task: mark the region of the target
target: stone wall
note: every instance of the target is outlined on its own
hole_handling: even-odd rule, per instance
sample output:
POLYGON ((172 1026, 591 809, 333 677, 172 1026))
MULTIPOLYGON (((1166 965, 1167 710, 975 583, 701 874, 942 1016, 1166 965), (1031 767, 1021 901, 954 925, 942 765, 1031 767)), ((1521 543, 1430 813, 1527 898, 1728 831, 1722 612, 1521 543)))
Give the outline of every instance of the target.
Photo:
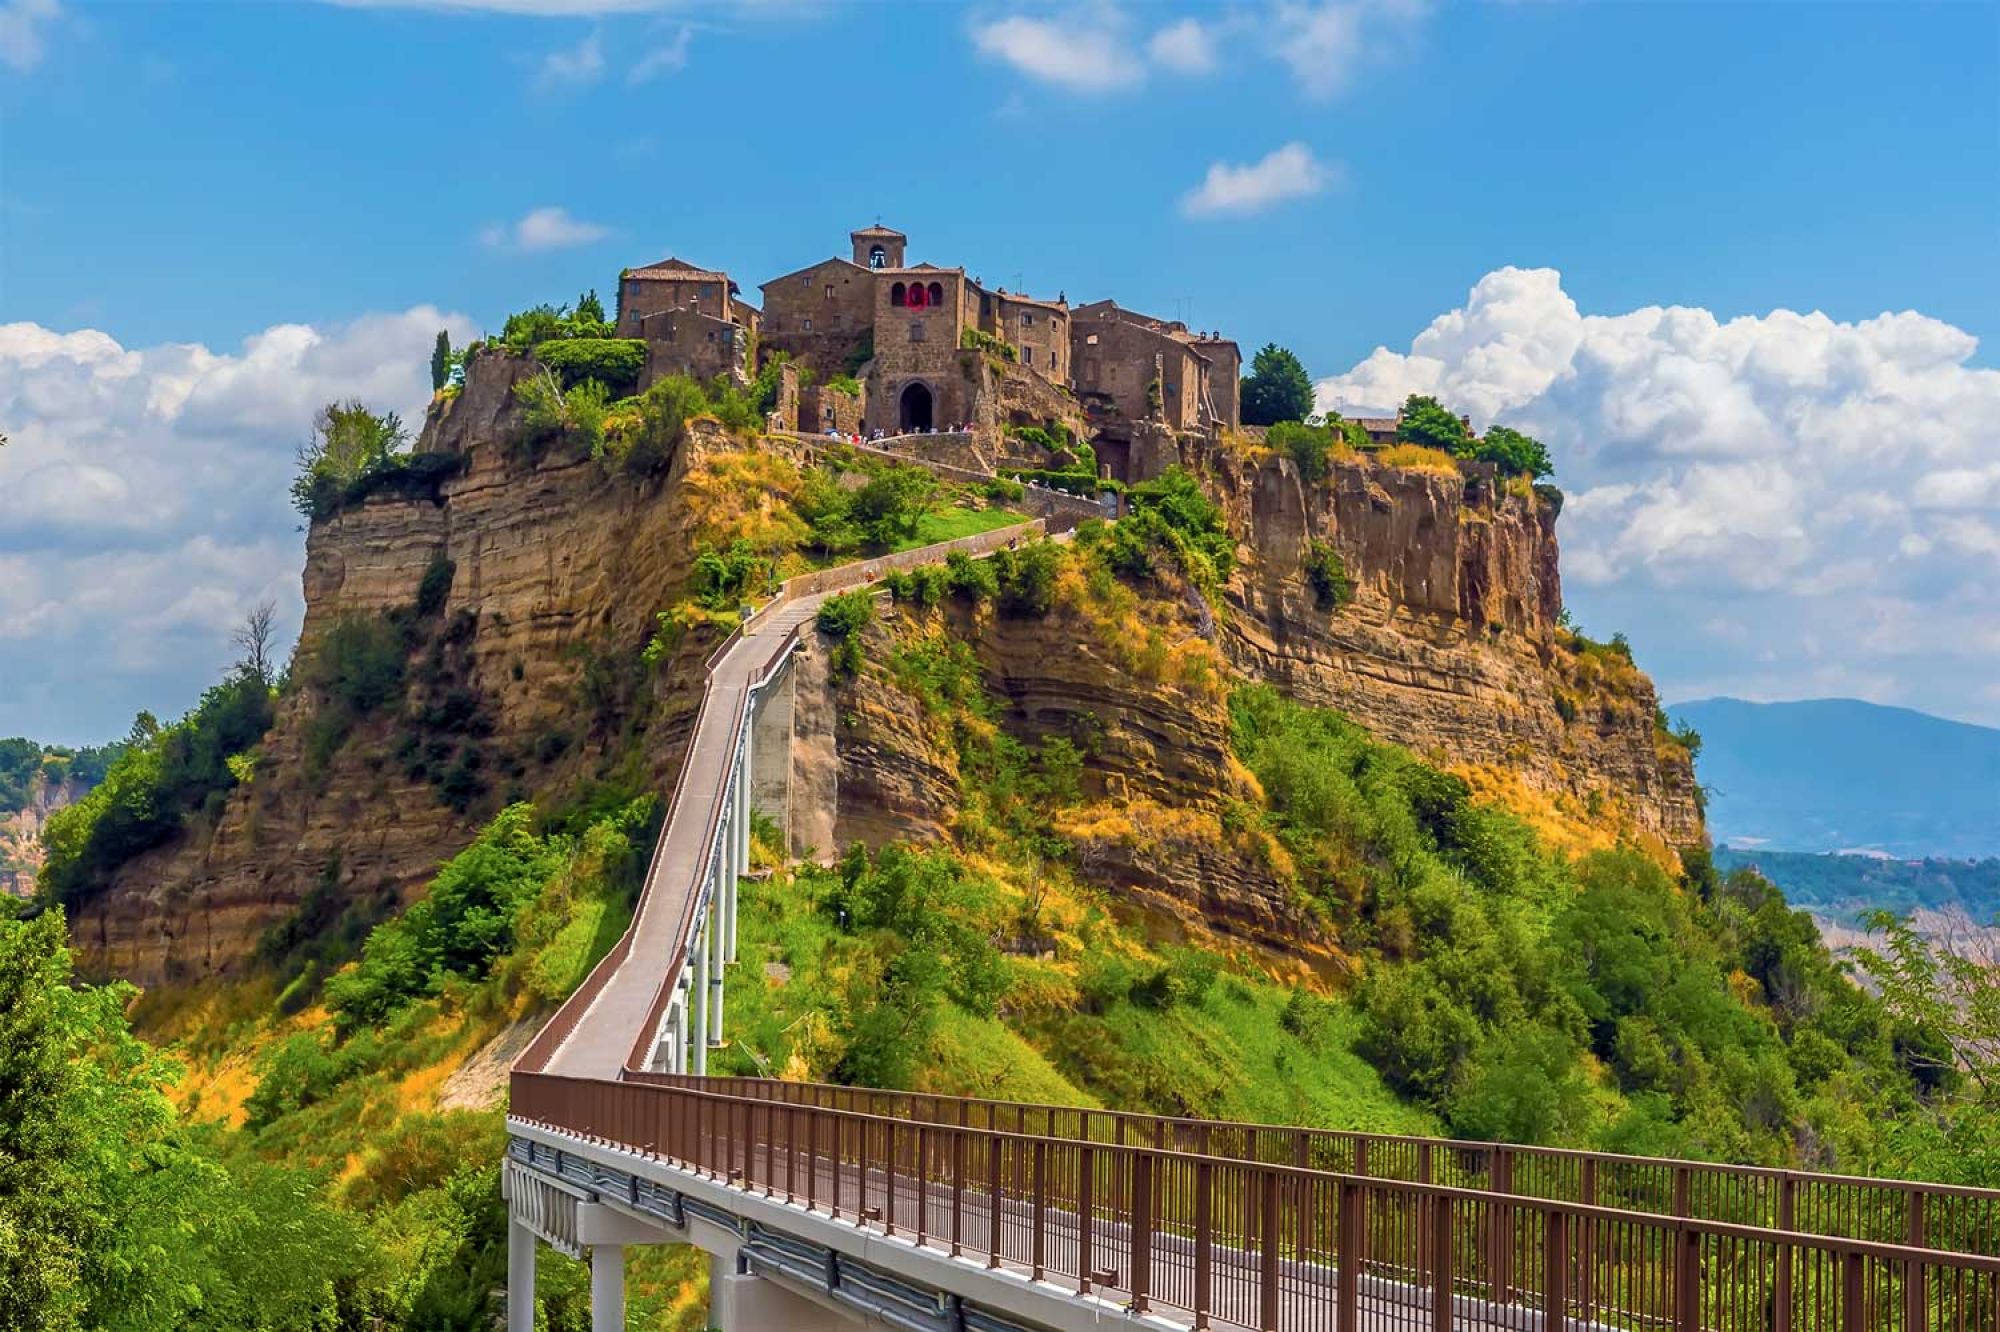
POLYGON ((876 319, 875 274, 844 260, 834 258, 763 285, 765 303, 760 336, 764 348, 785 351, 823 380, 848 371, 850 357, 867 339, 876 319))
POLYGON ((809 434, 823 434, 830 429, 848 435, 863 432, 866 415, 866 388, 859 395, 843 392, 822 384, 809 387, 800 393, 799 429, 809 434))
POLYGON ((669 310, 646 316, 638 322, 639 334, 647 343, 647 362, 639 384, 641 392, 658 378, 681 374, 703 381, 724 375, 742 378, 747 372, 748 335, 742 327, 720 318, 688 310, 669 310))

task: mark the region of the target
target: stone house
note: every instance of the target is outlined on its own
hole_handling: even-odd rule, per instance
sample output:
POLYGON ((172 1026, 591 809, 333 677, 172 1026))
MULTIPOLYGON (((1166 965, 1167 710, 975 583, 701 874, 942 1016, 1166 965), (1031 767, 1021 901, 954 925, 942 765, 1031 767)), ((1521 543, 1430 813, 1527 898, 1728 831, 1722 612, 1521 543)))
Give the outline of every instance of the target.
POLYGON ((643 268, 624 270, 618 290, 616 336, 644 340, 649 348, 641 388, 666 375, 679 374, 705 380, 724 375, 740 378, 749 373, 749 354, 762 318, 757 308, 740 299, 739 288, 726 274, 670 257, 643 268))

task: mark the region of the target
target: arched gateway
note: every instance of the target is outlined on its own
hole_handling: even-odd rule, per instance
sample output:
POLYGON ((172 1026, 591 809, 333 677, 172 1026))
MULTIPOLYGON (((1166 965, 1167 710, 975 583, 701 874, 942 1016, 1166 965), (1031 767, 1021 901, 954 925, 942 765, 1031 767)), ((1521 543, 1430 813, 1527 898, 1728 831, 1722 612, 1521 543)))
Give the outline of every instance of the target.
POLYGON ((902 391, 899 401, 899 428, 904 434, 932 430, 934 423, 934 400, 930 389, 921 382, 912 382, 902 391))

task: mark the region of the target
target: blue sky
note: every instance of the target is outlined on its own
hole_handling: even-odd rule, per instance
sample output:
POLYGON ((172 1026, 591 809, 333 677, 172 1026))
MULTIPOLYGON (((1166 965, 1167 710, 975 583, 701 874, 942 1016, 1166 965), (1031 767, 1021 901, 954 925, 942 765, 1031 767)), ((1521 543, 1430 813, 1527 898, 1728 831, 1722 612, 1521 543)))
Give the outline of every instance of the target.
POLYGON ((63 0, 0 0, 0 320, 15 338, 0 354, 0 551, 1 674, 0 728, 78 740, 121 730, 137 705, 178 713, 227 656, 226 621, 261 594, 296 612, 297 537, 281 489, 314 392, 366 387, 420 401, 425 327, 494 328, 511 308, 612 285, 619 266, 679 253, 756 283, 844 247, 845 230, 878 217, 912 235, 912 254, 1072 301, 1102 296, 1299 351, 1334 406, 1447 387, 1477 416, 1532 423, 1557 445, 1571 601, 1589 625, 1626 628, 1669 695, 1851 693, 2000 722, 1987 649, 2000 656, 2000 425, 2000 9, 1992 5, 1425 5, 1416 0, 1267 0, 1230 6, 701 5, 609 0, 84 5, 63 0), (151 638, 82 682, 44 665, 51 652, 132 631, 130 608, 91 583, 146 586, 151 638), (1837 426, 1914 420, 1920 444, 1874 456, 1837 426), (1874 573, 1833 576, 1858 548, 1891 551, 1874 573), (1730 512, 1747 488, 1767 500, 1782 473, 1785 508, 1730 512), (1660 306, 1713 316, 1694 331, 1645 316, 1660 306), (1771 318, 1778 311, 1824 312, 1826 327, 1771 318), (1512 268, 1560 277, 1491 281, 1512 268))

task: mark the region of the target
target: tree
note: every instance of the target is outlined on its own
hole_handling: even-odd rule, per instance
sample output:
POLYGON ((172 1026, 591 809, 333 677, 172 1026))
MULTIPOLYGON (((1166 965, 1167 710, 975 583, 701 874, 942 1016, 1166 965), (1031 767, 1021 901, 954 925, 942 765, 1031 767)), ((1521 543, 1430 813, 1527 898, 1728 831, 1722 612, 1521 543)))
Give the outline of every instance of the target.
POLYGON ((579 298, 576 304, 573 317, 578 322, 588 321, 598 323, 606 322, 605 310, 594 288, 579 298))
POLYGON ((1472 441, 1470 430, 1464 421, 1441 404, 1436 397, 1412 394, 1408 397, 1398 418, 1397 439, 1402 442, 1442 449, 1455 455, 1467 453, 1472 441))
POLYGON ((1493 425, 1471 451, 1471 456, 1479 460, 1493 463, 1506 473, 1526 475, 1534 479, 1553 474, 1554 468, 1547 449, 1539 440, 1506 426, 1493 425))
POLYGON ((409 439, 397 413, 376 415, 357 399, 327 404, 314 418, 312 438, 298 451, 299 473, 290 489, 295 506, 308 517, 319 515, 337 500, 341 490, 386 465, 401 451, 409 439))
POLYGON ((275 602, 266 599, 252 608, 232 635, 232 642, 243 654, 238 665, 268 685, 274 675, 271 649, 275 631, 275 602))
POLYGON ((431 378, 434 391, 444 388, 449 378, 452 362, 452 352, 448 330, 440 329, 437 334, 431 359, 431 378))
POLYGON ((1253 358, 1252 373, 1241 381, 1241 416, 1245 424, 1267 426, 1283 421, 1303 421, 1313 410, 1313 388, 1305 367, 1293 352, 1268 342, 1253 358))

